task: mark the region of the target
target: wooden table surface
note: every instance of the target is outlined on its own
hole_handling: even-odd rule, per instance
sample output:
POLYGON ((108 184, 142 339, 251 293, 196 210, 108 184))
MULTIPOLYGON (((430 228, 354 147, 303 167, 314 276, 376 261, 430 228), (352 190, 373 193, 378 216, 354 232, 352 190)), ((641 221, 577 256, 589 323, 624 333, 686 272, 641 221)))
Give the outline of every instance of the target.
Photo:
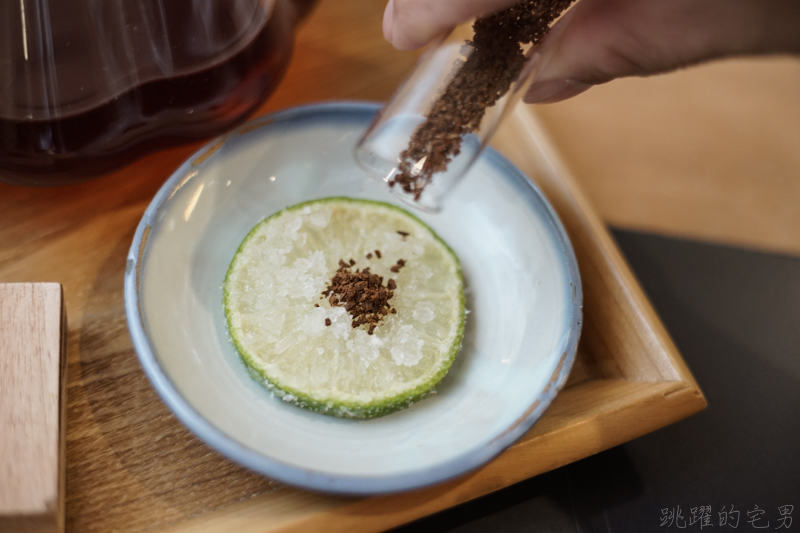
MULTIPOLYGON (((800 117, 800 60, 788 58, 727 61, 657 78, 615 81, 564 103, 540 107, 540 115, 569 166, 605 221, 613 225, 796 254, 800 253, 800 117)), ((68 435, 67 513, 82 517, 71 525, 75 531, 99 517, 81 514, 82 507, 103 508, 105 513, 162 513, 165 523, 181 515, 185 503, 171 500, 169 486, 197 481, 190 479, 169 479, 171 459, 158 454, 162 443, 131 439, 138 433, 119 426, 119 414, 97 399, 124 394, 132 408, 159 401, 146 382, 126 383, 126 376, 115 376, 115 365, 129 346, 124 318, 99 324, 96 317, 109 315, 107 307, 117 305, 122 282, 117 265, 123 261, 144 208, 166 178, 200 145, 193 145, 153 154, 106 178, 90 183, 54 189, 29 189, 0 184, 0 281, 56 281, 64 285, 70 331, 81 331, 80 337, 70 334, 71 353, 81 352, 80 360, 70 357, 70 371, 86 376, 71 393, 69 420, 95 417, 94 433, 68 435), (70 497, 81 486, 102 481, 115 489, 102 507, 70 497), (164 503, 161 509, 144 508, 120 495, 141 490, 159 490, 164 503), (122 471, 133 468, 154 472, 149 486, 125 487, 122 471), (142 446, 152 448, 152 461, 146 465, 127 465, 126 449, 142 446), (70 454, 69 442, 82 442, 80 449, 105 454, 101 469, 83 457, 70 454)), ((336 99, 386 100, 414 64, 417 54, 396 52, 382 39, 380 25, 384 2, 372 0, 322 0, 298 33, 295 55, 284 81, 258 114, 303 103, 336 99)), ((185 464, 214 453, 196 445, 188 433, 175 425, 167 407, 160 406, 163 418, 145 421, 174 445, 186 444, 185 464)), ((226 476, 240 475, 240 469, 219 457, 207 460, 219 461, 214 497, 217 502, 226 490, 226 476)), ((248 493, 228 492, 223 497, 232 502, 269 488, 269 481, 254 477, 248 493)), ((198 492, 192 505, 201 503, 205 495, 198 492)))
MULTIPOLYGON (((617 80, 562 103, 537 106, 538 113, 568 164, 602 217, 611 225, 800 255, 800 112, 800 57, 773 57, 728 60, 655 77, 617 80)), ((380 24, 384 1, 324 0, 301 31, 294 63, 281 87, 265 108, 276 109, 304 102, 333 98, 386 99, 413 64, 416 54, 394 51, 381 37, 380 24)))
MULTIPOLYGON (((800 57, 729 60, 656 77, 618 80, 593 89, 569 101, 537 107, 537 111, 568 164, 604 220, 613 225, 795 254, 800 250, 800 152, 800 57)), ((261 114, 298 104, 335 99, 386 100, 415 63, 416 53, 395 51, 380 35, 383 2, 371 0, 322 0, 298 32, 295 54, 284 81, 257 113, 261 114)), ((118 211, 121 206, 151 198, 160 184, 199 144, 157 153, 99 182, 53 190, 23 189, 0 184, 0 266, 7 265, 39 248, 49 237, 62 236, 97 214, 118 211)))
POLYGON ((600 215, 611 225, 795 255, 800 252, 800 57, 734 59, 657 77, 617 80, 562 103, 537 108, 550 134, 600 215))

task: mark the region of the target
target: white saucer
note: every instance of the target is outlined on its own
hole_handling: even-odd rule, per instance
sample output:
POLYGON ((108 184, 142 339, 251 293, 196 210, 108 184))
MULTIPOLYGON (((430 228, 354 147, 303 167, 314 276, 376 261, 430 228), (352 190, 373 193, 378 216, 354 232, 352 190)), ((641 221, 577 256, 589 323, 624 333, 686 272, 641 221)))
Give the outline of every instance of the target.
POLYGON ((468 315, 463 346, 454 366, 433 395, 403 411, 372 420, 343 420, 310 412, 281 401, 251 379, 229 339, 223 311, 221 286, 236 249, 253 226, 274 212, 303 201, 331 196, 345 196, 399 203, 360 170, 352 157, 352 149, 379 107, 361 103, 331 103, 291 109, 254 120, 206 146, 181 166, 160 189, 139 225, 129 255, 125 281, 126 312, 135 349, 152 384, 177 417, 201 439, 232 460, 262 474, 290 484, 331 492, 361 494, 408 490, 447 480, 484 464, 524 433, 541 415, 565 381, 574 359, 580 331, 582 292, 574 254, 561 224, 537 188, 499 153, 488 149, 454 191, 439 215, 416 214, 452 247, 461 260, 466 282, 468 315))

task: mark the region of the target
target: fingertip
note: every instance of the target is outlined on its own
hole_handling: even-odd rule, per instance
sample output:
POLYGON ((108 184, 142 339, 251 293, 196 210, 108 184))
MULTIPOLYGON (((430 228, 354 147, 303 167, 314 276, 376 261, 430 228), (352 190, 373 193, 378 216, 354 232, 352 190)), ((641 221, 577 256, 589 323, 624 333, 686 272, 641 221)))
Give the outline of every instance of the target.
POLYGON ((416 50, 422 47, 426 44, 424 41, 421 42, 410 37, 401 32, 395 32, 393 28, 392 33, 393 33, 391 42, 395 49, 399 51, 411 51, 416 50))
POLYGON ((418 49, 424 46, 428 42, 423 38, 421 39, 419 35, 419 28, 413 28, 412 31, 408 31, 408 24, 398 23, 397 18, 393 15, 388 17, 388 22, 384 21, 384 34, 389 42, 393 45, 394 48, 400 51, 410 51, 418 49))
POLYGON ((389 0, 384 12, 383 25, 383 32, 385 37, 397 50, 404 51, 416 50, 423 47, 437 35, 441 29, 441 14, 437 11, 442 8, 437 4, 433 5, 417 0, 389 0))
POLYGON ((398 29, 394 0, 389 0, 384 13, 382 28, 385 39, 392 44, 394 48, 400 51, 408 51, 417 49, 426 44, 415 41, 408 31, 403 31, 403 25, 398 29))
POLYGON ((566 79, 556 80, 546 81, 532 85, 528 90, 523 98, 524 102, 530 104, 543 104, 560 102, 578 95, 590 89, 593 85, 566 79))
POLYGON ((383 17, 382 28, 384 37, 388 42, 392 43, 393 32, 394 16, 394 0, 389 0, 386 6, 383 17))

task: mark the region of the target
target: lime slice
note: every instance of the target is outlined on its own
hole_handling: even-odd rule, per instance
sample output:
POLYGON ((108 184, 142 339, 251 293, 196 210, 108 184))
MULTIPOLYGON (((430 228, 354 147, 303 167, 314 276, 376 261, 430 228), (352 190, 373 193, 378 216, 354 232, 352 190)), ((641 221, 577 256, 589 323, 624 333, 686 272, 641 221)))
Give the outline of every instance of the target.
POLYGON ((449 369, 460 346, 465 321, 463 282, 459 261, 451 249, 425 224, 404 210, 386 203, 344 198, 325 198, 292 206, 264 220, 247 235, 231 263, 224 284, 225 310, 232 339, 251 375, 284 400, 326 414, 354 419, 378 416, 406 407, 431 392, 449 369), (347 301, 344 288, 331 288, 336 271, 351 277, 365 270, 380 277, 380 287, 385 301, 369 306, 371 323, 359 324, 354 314, 360 309, 347 301), (391 298, 384 298, 391 288, 391 298))

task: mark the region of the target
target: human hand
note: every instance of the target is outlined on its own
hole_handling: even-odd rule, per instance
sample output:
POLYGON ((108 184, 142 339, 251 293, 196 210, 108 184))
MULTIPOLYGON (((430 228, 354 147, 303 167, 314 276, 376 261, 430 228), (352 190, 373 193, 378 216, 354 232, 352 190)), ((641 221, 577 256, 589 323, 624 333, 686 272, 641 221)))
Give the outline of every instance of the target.
MULTIPOLYGON (((524 100, 529 103, 547 103, 560 101, 581 93, 593 86, 621 77, 651 75, 726 56, 783 53, 800 53, 800 0, 579 0, 554 26, 538 46, 533 58, 538 64, 534 80, 524 100)), ((436 36, 473 17, 488 14, 512 5, 516 0, 389 0, 383 19, 383 35, 399 50, 409 50, 421 47, 436 36)))

